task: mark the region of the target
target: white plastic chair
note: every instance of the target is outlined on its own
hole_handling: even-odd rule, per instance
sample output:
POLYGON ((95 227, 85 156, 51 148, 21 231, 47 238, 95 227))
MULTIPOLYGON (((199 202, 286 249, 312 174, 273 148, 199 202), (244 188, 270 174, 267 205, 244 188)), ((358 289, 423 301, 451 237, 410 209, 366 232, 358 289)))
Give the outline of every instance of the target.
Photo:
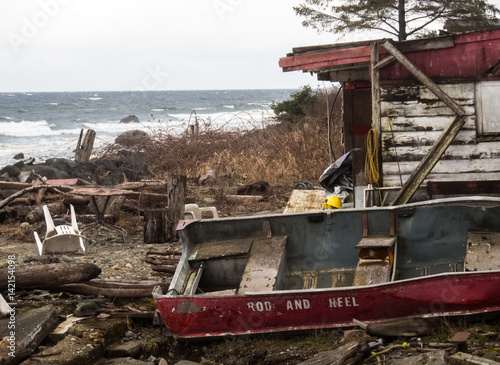
POLYGON ((46 236, 42 243, 36 231, 34 234, 36 242, 40 255, 59 253, 75 252, 81 249, 85 254, 85 246, 83 240, 87 237, 82 236, 79 230, 73 205, 70 205, 71 217, 71 226, 67 225, 63 225, 55 226, 49 212, 48 208, 45 204, 43 208, 47 229, 46 236))
POLYGON ((214 218, 218 218, 218 213, 216 208, 214 207, 200 207, 196 204, 187 204, 185 205, 184 214, 184 219, 202 219, 203 217, 203 212, 208 212, 212 213, 213 217, 214 218))

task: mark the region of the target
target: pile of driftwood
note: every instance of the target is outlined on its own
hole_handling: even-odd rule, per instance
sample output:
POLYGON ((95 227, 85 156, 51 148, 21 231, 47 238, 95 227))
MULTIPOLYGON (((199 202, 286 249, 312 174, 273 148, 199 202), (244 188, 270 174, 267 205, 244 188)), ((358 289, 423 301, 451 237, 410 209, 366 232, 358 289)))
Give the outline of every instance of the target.
POLYGON ((147 252, 146 256, 145 261, 151 265, 151 269, 159 272, 174 273, 177 267, 181 254, 181 252, 174 250, 167 250, 165 251, 151 251, 147 252))

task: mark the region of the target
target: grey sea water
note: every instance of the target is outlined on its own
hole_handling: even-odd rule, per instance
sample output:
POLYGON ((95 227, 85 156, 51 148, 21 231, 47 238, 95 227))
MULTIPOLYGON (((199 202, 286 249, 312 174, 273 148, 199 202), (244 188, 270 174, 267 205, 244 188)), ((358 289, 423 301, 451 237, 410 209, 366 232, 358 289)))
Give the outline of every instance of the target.
POLYGON ((0 167, 14 162, 13 155, 22 152, 26 158, 33 157, 39 160, 56 157, 73 158, 75 149, 81 129, 94 129, 96 133, 95 149, 98 149, 108 143, 112 143, 119 134, 132 129, 140 129, 152 134, 160 128, 176 133, 180 133, 193 123, 195 114, 202 123, 209 123, 212 128, 237 129, 249 129, 263 126, 271 122, 274 115, 270 107, 272 103, 286 100, 294 90, 209 90, 187 91, 145 91, 101 92, 66 92, 0 93, 0 167), (123 124, 118 121, 129 115, 136 115, 141 123, 123 124))

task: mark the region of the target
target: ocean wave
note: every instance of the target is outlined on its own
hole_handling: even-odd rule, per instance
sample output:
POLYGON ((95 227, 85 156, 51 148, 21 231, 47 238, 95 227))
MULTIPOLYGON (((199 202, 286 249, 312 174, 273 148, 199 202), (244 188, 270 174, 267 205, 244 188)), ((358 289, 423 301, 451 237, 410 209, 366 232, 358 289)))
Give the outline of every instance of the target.
POLYGON ((159 112, 164 111, 166 110, 164 109, 151 109, 151 111, 159 112))
POLYGON ((224 105, 223 108, 229 109, 233 109, 236 107, 233 105, 224 105))
POLYGON ((8 117, 0 117, 0 120, 11 120, 14 118, 8 117))
POLYGON ((60 104, 55 102, 46 103, 49 105, 56 106, 60 104))
POLYGON ((80 133, 80 129, 69 129, 53 130, 54 124, 49 124, 44 120, 39 121, 32 121, 10 122, 0 122, 0 136, 15 137, 26 137, 47 136, 70 135, 76 135, 80 133))

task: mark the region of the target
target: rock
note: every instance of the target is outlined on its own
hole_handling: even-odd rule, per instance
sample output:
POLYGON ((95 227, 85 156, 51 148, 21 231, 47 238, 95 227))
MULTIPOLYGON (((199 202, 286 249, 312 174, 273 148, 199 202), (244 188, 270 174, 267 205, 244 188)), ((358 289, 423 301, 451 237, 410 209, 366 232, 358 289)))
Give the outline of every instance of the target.
POLYGON ((115 143, 126 147, 130 147, 145 144, 150 142, 150 138, 148 134, 141 130, 131 130, 125 132, 121 134, 115 139, 115 143))
POLYGON ((13 159, 20 160, 25 158, 24 153, 20 152, 22 153, 19 153, 13 156, 13 159))
POLYGON ((17 178, 20 172, 20 169, 13 165, 9 165, 7 166, 6 166, 0 170, 0 174, 4 174, 7 173, 10 178, 17 178))
POLYGON ((140 123, 140 121, 138 117, 134 115, 130 115, 121 119, 120 118, 120 123, 140 123))
POLYGON ((187 360, 180 360, 182 361, 178 361, 175 365, 199 365, 200 363, 187 360))
POLYGON ((86 302, 79 303, 76 308, 73 314, 77 317, 83 317, 87 316, 96 315, 100 307, 95 301, 84 301, 86 302))
MULTIPOLYGON (((15 321, 15 333, 13 341, 15 344, 16 363, 31 354, 45 338, 57 325, 58 319, 54 307, 49 305, 23 313, 19 313, 15 311, 11 315, 15 321)), ((10 317, 0 320, 0 339, 7 339, 6 345, 10 346, 10 338, 12 329, 8 325, 10 317)), ((3 351, 7 351, 7 346, 0 340, 0 363, 4 364, 3 360, 9 360, 8 353, 5 358, 3 351)))
POLYGON ((164 358, 160 358, 159 363, 158 361, 158 365, 168 365, 168 363, 164 358))
POLYGON ((106 349, 105 356, 108 357, 134 357, 139 356, 142 345, 142 341, 134 340, 135 341, 130 341, 122 343, 116 343, 111 345, 106 349))

